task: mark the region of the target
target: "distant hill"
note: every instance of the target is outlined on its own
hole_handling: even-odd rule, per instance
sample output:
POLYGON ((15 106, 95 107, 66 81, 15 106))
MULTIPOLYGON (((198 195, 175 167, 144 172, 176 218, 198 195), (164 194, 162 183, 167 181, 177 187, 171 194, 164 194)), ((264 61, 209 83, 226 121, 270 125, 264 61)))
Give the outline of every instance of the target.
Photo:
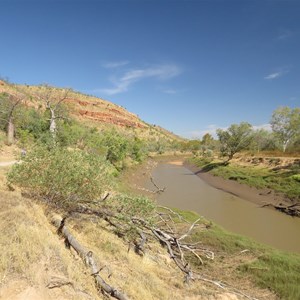
MULTIPOLYGON (((70 115, 79 121, 86 125, 100 129, 111 128, 115 128, 120 131, 134 131, 138 137, 148 140, 155 140, 164 139, 170 142, 173 141, 183 141, 184 139, 159 126, 149 124, 140 119, 136 114, 130 112, 123 107, 106 100, 94 96, 86 95, 69 89, 64 103, 68 108, 70 115)), ((0 93, 4 92, 10 94, 17 96, 21 96, 21 94, 25 94, 27 99, 26 104, 29 106, 34 106, 38 107, 40 104, 36 96, 41 88, 41 86, 17 85, 10 84, 0 80, 0 93)), ((54 95, 58 91, 68 90, 54 87, 50 87, 54 95)))

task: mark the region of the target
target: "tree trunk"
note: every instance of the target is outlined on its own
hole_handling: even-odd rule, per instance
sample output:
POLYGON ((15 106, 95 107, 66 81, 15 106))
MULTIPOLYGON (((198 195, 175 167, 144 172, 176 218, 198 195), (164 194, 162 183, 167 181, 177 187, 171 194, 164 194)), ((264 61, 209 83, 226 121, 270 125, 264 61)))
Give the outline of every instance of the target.
POLYGON ((15 125, 14 125, 12 116, 10 116, 8 121, 7 130, 7 141, 8 145, 10 145, 14 143, 15 141, 14 137, 15 135, 15 125))
POLYGON ((288 146, 288 142, 289 141, 283 143, 283 152, 286 152, 287 144, 288 146))
POLYGON ((58 233, 62 235, 66 238, 66 242, 72 247, 85 262, 88 267, 90 268, 92 275, 95 279, 96 283, 100 286, 100 288, 104 291, 109 295, 117 299, 122 300, 129 300, 127 296, 119 291, 114 287, 109 285, 100 275, 101 268, 99 267, 94 259, 92 251, 89 251, 82 246, 65 226, 65 219, 58 217, 54 217, 52 220, 52 224, 58 229, 58 233))
POLYGON ((56 119, 55 112, 54 110, 50 108, 51 115, 50 124, 50 132, 54 140, 56 137, 56 130, 57 132, 56 119))

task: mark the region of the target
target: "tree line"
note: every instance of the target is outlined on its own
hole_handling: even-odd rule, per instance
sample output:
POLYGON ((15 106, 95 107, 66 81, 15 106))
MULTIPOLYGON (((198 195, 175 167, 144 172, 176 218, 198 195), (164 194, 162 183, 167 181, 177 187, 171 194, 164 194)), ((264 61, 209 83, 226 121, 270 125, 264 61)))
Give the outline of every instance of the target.
POLYGON ((236 153, 247 150, 253 153, 258 153, 262 151, 298 153, 300 150, 300 108, 292 108, 285 106, 287 107, 280 107, 273 111, 270 121, 270 129, 255 129, 249 122, 242 122, 238 124, 232 124, 226 129, 216 129, 217 139, 214 139, 212 135, 207 133, 203 136, 202 140, 192 140, 179 144, 179 148, 182 151, 191 151, 195 154, 201 154, 205 156, 210 156, 215 152, 227 157, 230 161, 236 153))

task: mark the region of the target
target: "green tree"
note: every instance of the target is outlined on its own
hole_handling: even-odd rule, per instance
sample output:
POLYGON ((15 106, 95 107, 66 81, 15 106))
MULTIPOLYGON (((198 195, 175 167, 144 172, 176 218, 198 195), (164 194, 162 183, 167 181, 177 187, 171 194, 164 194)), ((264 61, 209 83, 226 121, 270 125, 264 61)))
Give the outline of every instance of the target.
POLYGON ((296 108, 292 109, 288 107, 280 107, 274 111, 272 115, 270 123, 273 131, 276 136, 280 142, 282 146, 283 152, 285 152, 288 145, 295 141, 300 134, 300 108, 296 108))
POLYGON ((241 151, 246 149, 250 144, 252 140, 252 125, 246 122, 242 122, 239 124, 232 124, 227 130, 217 129, 217 133, 221 146, 220 150, 223 154, 228 156, 228 160, 231 160, 235 154, 241 151))
POLYGON ((251 149, 258 152, 266 150, 273 150, 277 148, 277 145, 276 140, 273 133, 272 132, 265 129, 258 129, 253 132, 253 137, 251 145, 251 149))
POLYGON ((202 145, 207 146, 207 147, 211 146, 214 141, 214 140, 211 134, 207 133, 202 137, 202 145))
POLYGON ((111 162, 117 169, 121 169, 122 167, 121 165, 123 161, 128 153, 129 147, 129 143, 128 139, 123 136, 116 131, 117 130, 111 130, 113 131, 109 131, 105 132, 101 138, 102 145, 107 149, 107 153, 106 156, 107 160, 111 162))
POLYGON ((144 142, 140 139, 138 137, 134 137, 134 138, 131 142, 131 155, 132 159, 133 159, 138 162, 141 162, 146 155, 147 153, 146 146, 144 142))

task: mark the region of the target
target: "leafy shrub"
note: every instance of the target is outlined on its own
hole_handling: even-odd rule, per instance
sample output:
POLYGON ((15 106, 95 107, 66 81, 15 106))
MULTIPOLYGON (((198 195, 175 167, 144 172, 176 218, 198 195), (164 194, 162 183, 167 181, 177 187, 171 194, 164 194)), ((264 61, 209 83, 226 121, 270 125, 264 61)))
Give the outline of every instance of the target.
POLYGON ((132 196, 125 194, 118 194, 106 201, 106 206, 107 204, 109 210, 115 212, 117 218, 123 225, 116 229, 116 233, 120 233, 130 241, 134 241, 139 235, 139 231, 138 227, 132 221, 133 218, 147 221, 148 225, 154 222, 155 211, 156 207, 155 203, 150 199, 144 196, 132 196))
POLYGON ((109 131, 105 132, 103 136, 101 138, 102 144, 107 150, 106 158, 118 169, 122 169, 122 162, 125 158, 128 153, 129 145, 129 139, 128 139, 117 132, 113 130, 114 131, 109 131))
POLYGON ((56 147, 50 150, 43 147, 39 147, 27 154, 22 163, 14 166, 8 176, 8 180, 9 184, 14 184, 18 186, 25 192, 34 197, 41 198, 58 206, 66 208, 73 207, 80 203, 87 203, 92 202, 100 198, 104 191, 111 185, 112 171, 110 164, 102 157, 89 154, 82 151, 69 150, 65 148, 56 147))
POLYGON ((291 178, 299 182, 300 182, 300 174, 294 174, 296 175, 292 175, 291 178))
POLYGON ((138 138, 136 136, 131 144, 131 156, 135 161, 140 162, 144 159, 147 154, 146 146, 144 142, 138 138))
POLYGON ((130 218, 132 217, 143 218, 148 221, 151 217, 156 207, 154 202, 148 198, 144 196, 132 196, 125 194, 119 194, 107 201, 108 205, 118 212, 119 218, 130 218))

